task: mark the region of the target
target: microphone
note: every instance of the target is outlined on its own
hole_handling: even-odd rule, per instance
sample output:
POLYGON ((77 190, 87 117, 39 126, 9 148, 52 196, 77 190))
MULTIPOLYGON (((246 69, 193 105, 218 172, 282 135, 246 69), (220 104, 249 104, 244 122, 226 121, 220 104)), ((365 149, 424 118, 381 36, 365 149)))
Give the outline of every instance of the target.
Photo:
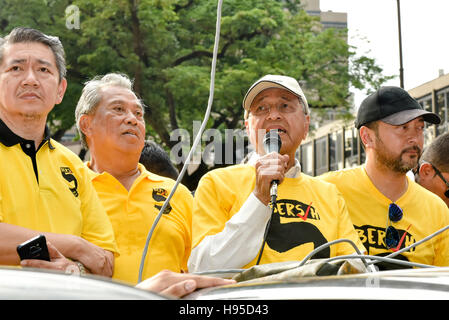
MULTIPOLYGON (((264 149, 266 153, 275 152, 279 153, 280 150, 282 145, 282 142, 277 129, 273 129, 273 130, 268 131, 265 136, 263 142, 264 149)), ((276 203, 277 194, 277 190, 279 181, 274 179, 271 183, 270 193, 271 201, 273 205, 276 203)))

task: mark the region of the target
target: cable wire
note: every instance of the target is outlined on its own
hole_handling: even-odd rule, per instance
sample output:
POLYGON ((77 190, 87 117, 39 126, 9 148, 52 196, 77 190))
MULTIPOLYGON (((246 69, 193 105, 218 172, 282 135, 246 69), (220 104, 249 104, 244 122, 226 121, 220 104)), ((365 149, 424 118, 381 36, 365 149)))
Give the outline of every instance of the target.
POLYGON ((264 249, 266 243, 266 239, 271 225, 271 221, 274 214, 274 210, 276 205, 276 198, 275 196, 272 200, 272 203, 271 208, 272 206, 271 214, 266 226, 264 233, 262 246, 260 250, 256 264, 257 265, 259 265, 264 249))
MULTIPOLYGON (((449 225, 442 228, 430 235, 402 249, 392 253, 384 257, 378 256, 363 255, 363 257, 372 260, 364 264, 368 267, 375 264, 379 262, 387 262, 396 264, 405 265, 411 267, 429 268, 433 268, 436 266, 431 265, 416 263, 392 258, 415 247, 431 239, 441 233, 449 229, 449 225)), ((304 265, 308 259, 309 259, 319 251, 325 248, 334 242, 338 242, 341 240, 346 240, 350 242, 356 249, 357 253, 360 254, 358 249, 352 241, 345 239, 340 239, 325 244, 319 247, 314 250, 307 256, 302 260, 299 266, 304 265)), ((360 258, 351 254, 346 256, 339 256, 330 258, 325 261, 330 262, 336 260, 345 258, 349 258, 351 259, 356 258, 360 258)))
MULTIPOLYGON (((377 256, 367 255, 363 255, 364 258, 371 260, 378 260, 374 262, 368 262, 368 264, 373 264, 379 262, 387 262, 395 264, 405 265, 410 267, 431 268, 437 268, 436 266, 430 265, 411 262, 392 258, 377 256)), ((361 258, 355 255, 344 255, 340 256, 336 256, 325 260, 326 263, 329 262, 336 260, 343 259, 361 259, 361 258)))
POLYGON ((413 244, 409 246, 392 253, 392 254, 386 256, 386 258, 393 258, 393 257, 398 255, 403 252, 407 251, 427 241, 441 233, 449 229, 449 225, 442 228, 430 235, 413 244))
POLYGON ((161 217, 184 175, 191 160, 192 156, 200 141, 204 130, 207 124, 211 111, 213 101, 215 82, 215 75, 219 41, 220 36, 222 4, 223 0, 218 0, 217 9, 216 29, 211 70, 211 75, 209 93, 208 103, 204 119, 191 148, 184 164, 172 190, 162 206, 148 234, 142 256, 139 271, 138 282, 142 282, 142 276, 146 257, 148 250, 149 244, 155 229, 161 217))
MULTIPOLYGON (((338 239, 326 243, 316 248, 312 251, 302 260, 298 266, 299 267, 303 266, 309 259, 319 252, 323 250, 332 245, 337 244, 342 242, 346 242, 352 245, 358 255, 360 256, 367 257, 361 253, 359 249, 354 242, 348 239, 338 239)), ((356 257, 361 259, 369 271, 369 269, 370 269, 368 264, 367 263, 364 258, 356 257)))

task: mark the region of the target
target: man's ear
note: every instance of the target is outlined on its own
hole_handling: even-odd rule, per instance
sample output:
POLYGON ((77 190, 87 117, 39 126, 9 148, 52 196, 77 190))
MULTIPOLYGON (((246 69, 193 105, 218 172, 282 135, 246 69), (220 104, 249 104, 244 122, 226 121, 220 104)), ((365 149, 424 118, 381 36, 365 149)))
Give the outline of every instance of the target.
POLYGON ((247 136, 249 136, 249 123, 248 119, 245 119, 244 123, 247 136))
POLYGON ((309 131, 310 121, 310 115, 305 115, 304 128, 304 135, 303 139, 304 141, 307 137, 309 131))
POLYGON ((419 176, 424 179, 427 178, 432 178, 435 174, 435 172, 431 164, 424 162, 420 165, 419 170, 419 176))
POLYGON ((56 101, 56 104, 60 104, 62 102, 65 92, 67 88, 67 80, 64 78, 63 78, 58 85, 58 89, 56 101))
POLYGON ((85 114, 82 114, 79 120, 79 127, 82 132, 85 136, 90 136, 91 134, 91 118, 89 115, 85 114))
POLYGON ((370 147, 370 148, 374 147, 375 136, 375 132, 369 128, 365 126, 362 126, 359 130, 360 138, 362 142, 365 147, 366 148, 370 147))

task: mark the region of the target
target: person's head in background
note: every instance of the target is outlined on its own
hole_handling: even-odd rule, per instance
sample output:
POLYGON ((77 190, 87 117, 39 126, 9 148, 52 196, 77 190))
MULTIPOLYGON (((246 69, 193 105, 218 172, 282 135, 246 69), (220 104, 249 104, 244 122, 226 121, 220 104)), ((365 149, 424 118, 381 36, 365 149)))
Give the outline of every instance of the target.
POLYGON ((169 156, 165 150, 155 142, 146 139, 144 147, 141 154, 139 162, 144 165, 147 170, 153 173, 170 178, 176 180, 178 176, 179 172, 172 163, 169 156))
POLYGON ((415 175, 416 182, 430 191, 436 194, 449 206, 449 133, 445 133, 437 137, 424 151, 419 161, 419 165, 415 175))

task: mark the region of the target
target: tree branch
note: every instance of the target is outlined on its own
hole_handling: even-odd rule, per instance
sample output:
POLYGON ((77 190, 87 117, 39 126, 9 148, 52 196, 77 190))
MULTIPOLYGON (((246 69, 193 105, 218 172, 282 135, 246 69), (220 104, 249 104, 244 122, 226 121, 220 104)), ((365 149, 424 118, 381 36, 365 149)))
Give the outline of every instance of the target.
POLYGON ((178 5, 180 4, 175 5, 174 9, 174 13, 175 11, 176 13, 183 9, 186 9, 192 5, 194 1, 193 0, 189 0, 185 5, 178 5))
MULTIPOLYGON (((217 58, 223 58, 227 51, 229 47, 237 41, 245 40, 249 40, 254 37, 263 33, 255 31, 253 33, 240 35, 238 38, 231 38, 228 42, 224 44, 221 50, 217 55, 217 58)), ((186 61, 202 57, 207 57, 211 58, 213 57, 213 53, 209 51, 202 50, 198 50, 177 59, 173 64, 173 66, 176 66, 186 61)), ((227 38, 224 35, 223 38, 227 38)))

